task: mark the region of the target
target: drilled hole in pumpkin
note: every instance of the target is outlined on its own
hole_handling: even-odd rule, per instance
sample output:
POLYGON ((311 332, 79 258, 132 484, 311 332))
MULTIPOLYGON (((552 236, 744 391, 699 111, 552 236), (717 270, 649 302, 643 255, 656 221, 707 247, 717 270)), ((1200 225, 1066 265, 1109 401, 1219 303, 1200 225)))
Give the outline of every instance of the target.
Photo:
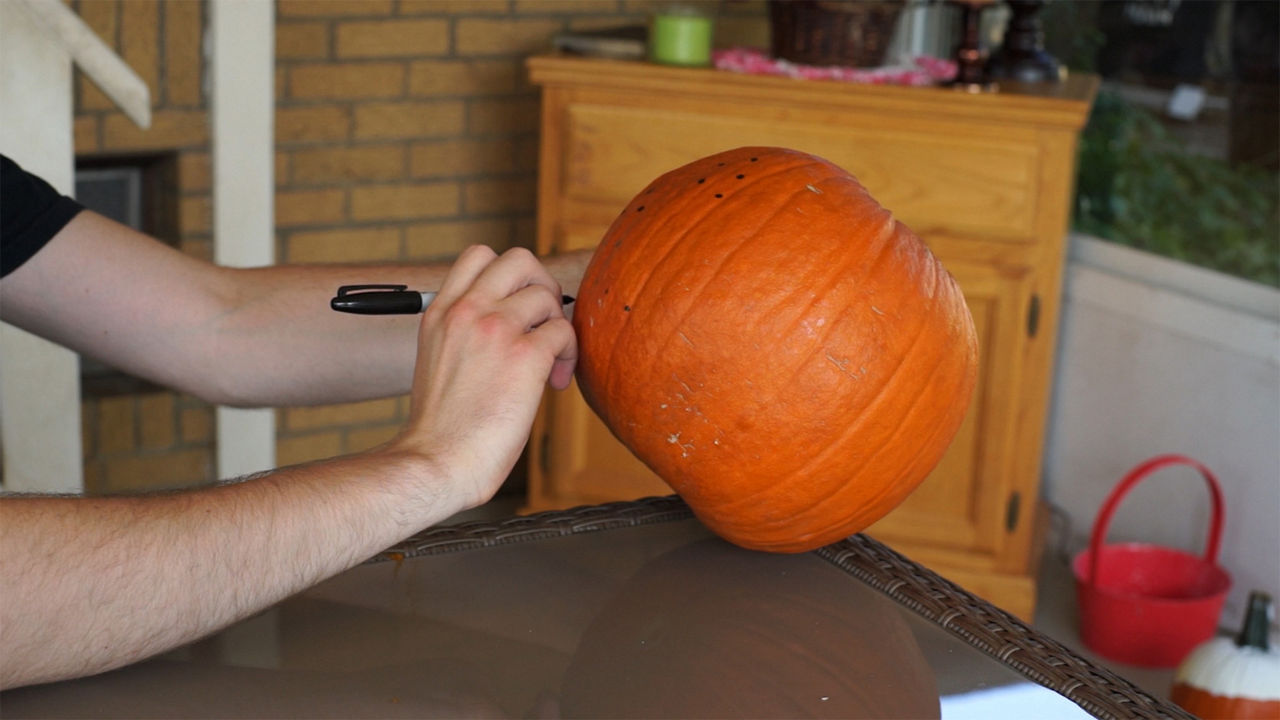
POLYGON ((646 207, 642 205, 642 206, 637 207, 637 212, 640 212, 644 210, 645 208, 646 207))
POLYGON ((735 177, 738 179, 744 179, 745 177, 745 175, 743 174, 739 174, 735 177))
POLYGON ((697 181, 698 184, 702 184, 705 183, 705 178, 699 178, 697 181))
POLYGON ((629 305, 624 305, 624 312, 630 312, 631 308, 629 305))
POLYGON ((723 194, 720 193, 716 193, 715 196, 717 198, 723 198, 723 194))
POLYGON ((759 158, 755 157, 751 157, 750 160, 750 162, 757 162, 759 158))

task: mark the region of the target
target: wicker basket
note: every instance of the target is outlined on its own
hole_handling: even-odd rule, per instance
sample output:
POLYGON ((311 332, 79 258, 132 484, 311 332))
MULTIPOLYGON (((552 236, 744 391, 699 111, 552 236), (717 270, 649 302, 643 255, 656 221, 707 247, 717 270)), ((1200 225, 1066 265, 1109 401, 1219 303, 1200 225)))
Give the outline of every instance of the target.
POLYGON ((905 0, 769 0, 772 36, 772 52, 775 57, 809 65, 835 65, 859 67, 876 67, 884 64, 885 54, 894 34, 898 17, 905 4, 905 0))

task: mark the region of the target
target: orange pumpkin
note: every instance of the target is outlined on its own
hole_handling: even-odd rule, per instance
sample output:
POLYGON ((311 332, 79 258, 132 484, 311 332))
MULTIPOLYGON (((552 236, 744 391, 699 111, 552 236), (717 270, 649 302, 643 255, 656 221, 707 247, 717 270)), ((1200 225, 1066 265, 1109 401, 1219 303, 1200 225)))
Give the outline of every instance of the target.
POLYGON ((707 526, 722 537, 747 548, 779 552, 804 552, 860 531, 898 505, 936 465, 961 423, 976 381, 977 343, 972 320, 958 285, 916 235, 879 205, 851 174, 820 158, 787 149, 754 147, 715 154, 664 174, 634 198, 610 227, 584 275, 573 317, 581 346, 577 377, 585 398, 614 434, 679 494, 707 526))

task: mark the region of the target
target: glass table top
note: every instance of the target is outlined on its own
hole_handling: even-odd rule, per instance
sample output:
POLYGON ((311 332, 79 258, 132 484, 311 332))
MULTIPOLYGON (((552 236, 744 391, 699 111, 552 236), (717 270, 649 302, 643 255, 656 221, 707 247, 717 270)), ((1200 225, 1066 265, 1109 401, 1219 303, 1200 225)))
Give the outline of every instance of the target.
POLYGON ((1004 718, 1088 718, 1094 715, 815 553, 776 556, 739 549, 712 536, 697 520, 686 518, 534 539, 490 538, 488 546, 468 549, 433 546, 432 554, 406 558, 396 552, 346 572, 204 640, 143 663, 90 678, 19 689, 0 695, 4 717, 622 717, 1004 718))

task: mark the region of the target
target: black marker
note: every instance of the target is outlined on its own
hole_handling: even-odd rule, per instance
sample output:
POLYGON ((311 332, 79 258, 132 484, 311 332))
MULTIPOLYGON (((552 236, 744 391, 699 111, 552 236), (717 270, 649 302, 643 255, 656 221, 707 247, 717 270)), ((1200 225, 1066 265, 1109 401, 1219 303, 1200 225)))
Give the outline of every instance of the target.
MULTIPOLYGON (((409 291, 407 285, 375 285, 350 285, 340 287, 329 305, 335 311, 367 315, 413 314, 422 313, 436 297, 436 292, 409 291)), ((562 294, 562 304, 566 305, 574 302, 575 298, 562 294)))

